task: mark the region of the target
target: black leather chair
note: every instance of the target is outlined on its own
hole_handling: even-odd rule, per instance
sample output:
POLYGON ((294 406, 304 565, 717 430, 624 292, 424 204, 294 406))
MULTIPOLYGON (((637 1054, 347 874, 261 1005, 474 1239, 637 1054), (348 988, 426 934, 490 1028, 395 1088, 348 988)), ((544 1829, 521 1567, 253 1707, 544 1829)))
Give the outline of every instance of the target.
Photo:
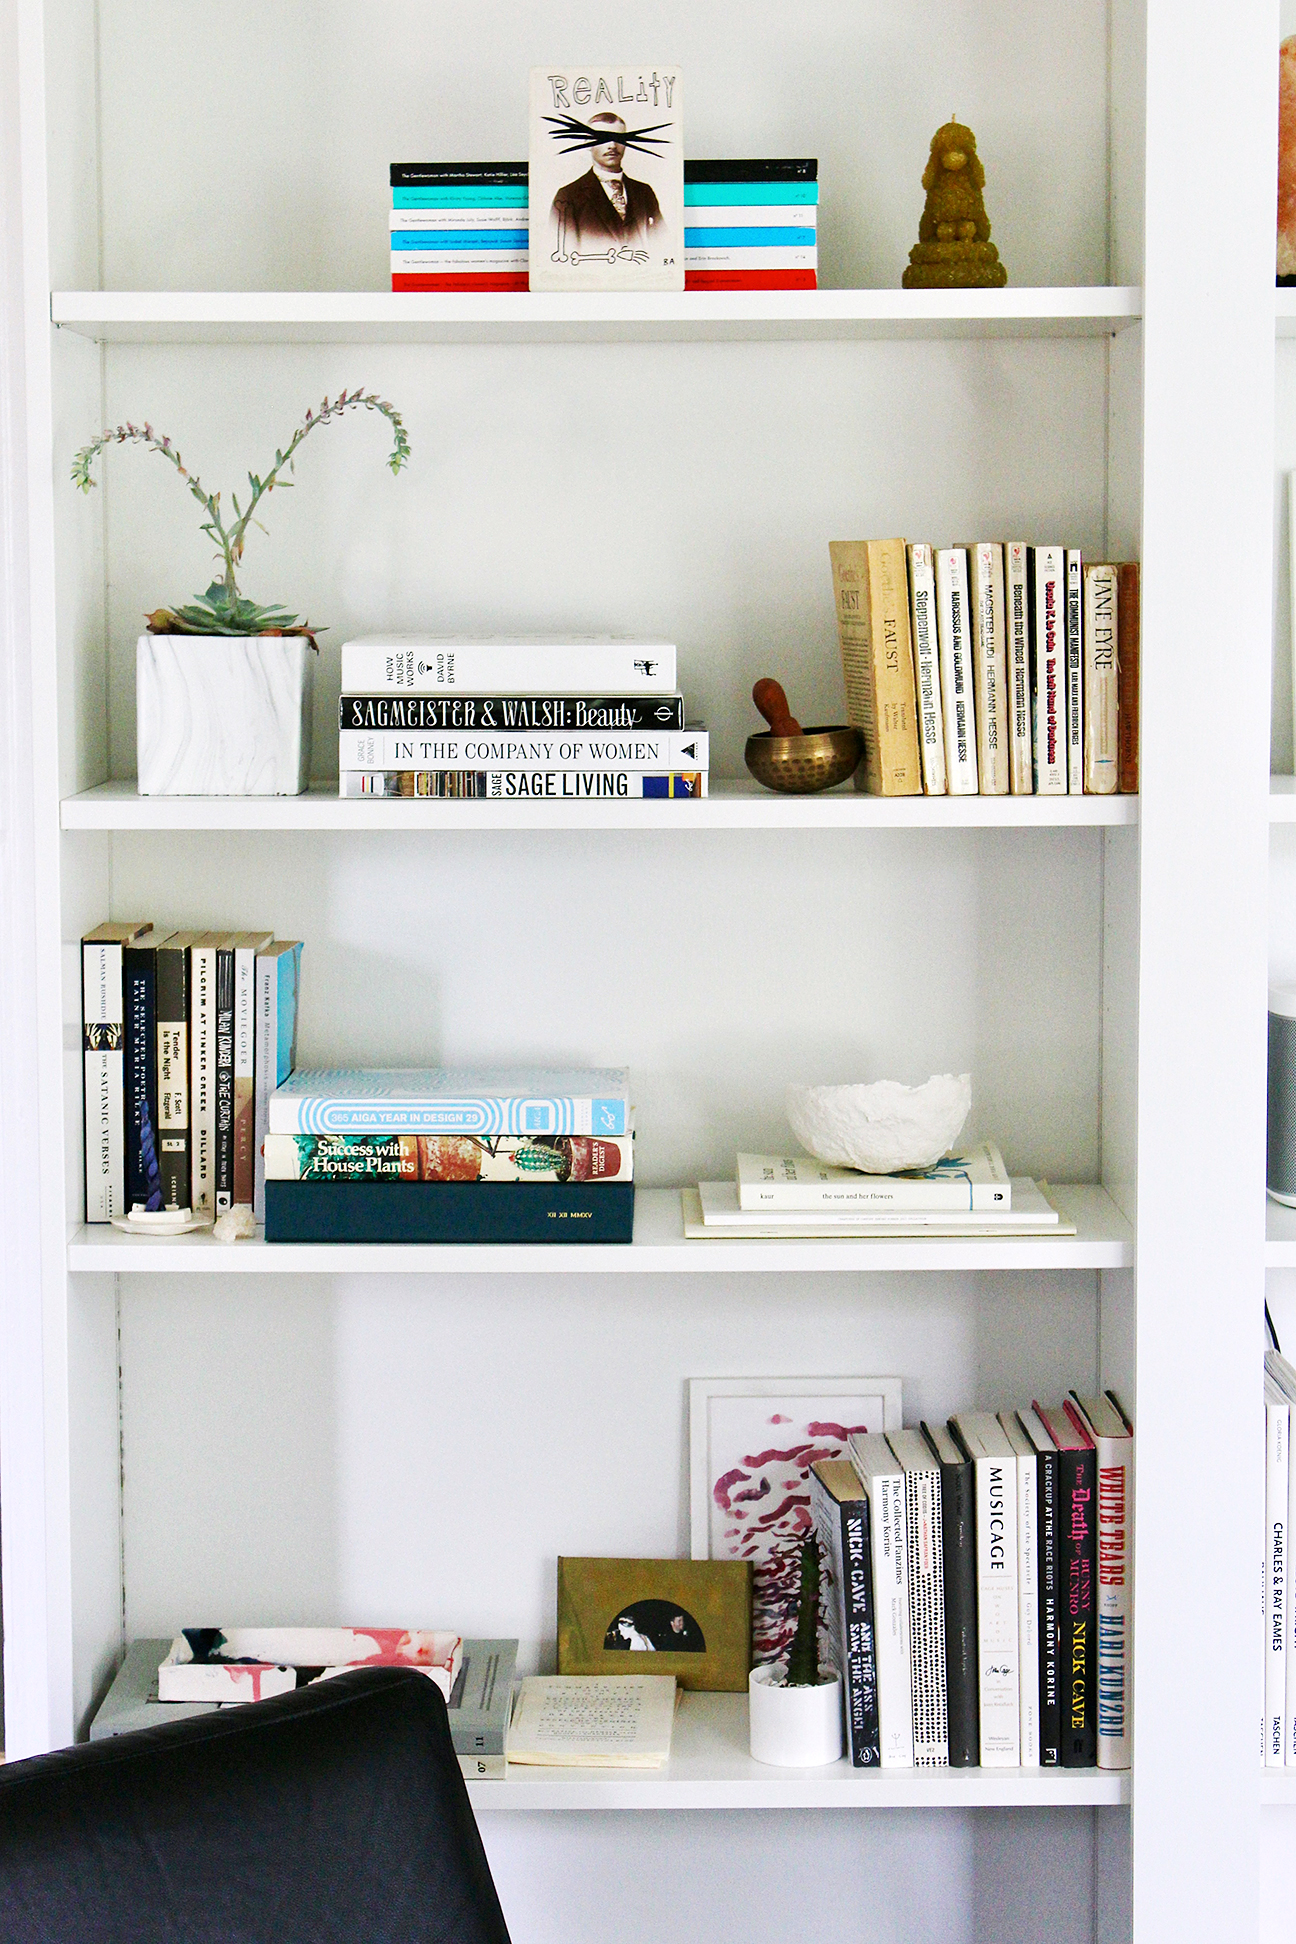
POLYGON ((54 1753, 0 1768, 0 1937, 4 1944, 508 1944, 508 1935, 451 1740, 444 1701, 433 1683, 413 1671, 359 1670, 282 1697, 54 1753))

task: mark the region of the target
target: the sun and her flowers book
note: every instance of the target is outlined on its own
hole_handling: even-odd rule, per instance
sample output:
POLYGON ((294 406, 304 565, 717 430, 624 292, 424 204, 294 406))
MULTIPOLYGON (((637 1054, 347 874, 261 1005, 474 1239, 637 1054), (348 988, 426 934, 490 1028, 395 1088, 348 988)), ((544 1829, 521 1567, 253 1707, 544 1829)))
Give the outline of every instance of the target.
POLYGON ((532 68, 530 92, 530 288, 534 291, 613 290, 680 291, 684 290, 683 88, 678 66, 532 68))

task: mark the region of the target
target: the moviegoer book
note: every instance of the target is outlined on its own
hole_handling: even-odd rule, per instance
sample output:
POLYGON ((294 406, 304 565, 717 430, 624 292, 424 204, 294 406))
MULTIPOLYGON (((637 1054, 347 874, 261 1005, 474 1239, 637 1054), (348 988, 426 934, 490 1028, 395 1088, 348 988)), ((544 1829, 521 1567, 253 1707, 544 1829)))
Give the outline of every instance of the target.
POLYGON ((353 639, 341 644, 341 689, 347 695, 375 695, 382 692, 433 694, 456 690, 472 695, 672 696, 677 690, 675 645, 659 641, 580 636, 471 638, 412 634, 388 634, 353 639))
POLYGON ((1095 1689, 1097 1660, 1096 1625, 1097 1522, 1096 1511, 1096 1454, 1091 1436, 1062 1407, 1042 1407, 1037 1401, 1034 1408, 1059 1452, 1060 1601, 1062 1613, 1060 1650, 1062 1716, 1061 1763, 1062 1767, 1095 1767, 1097 1752, 1095 1689))
POLYGON ((274 1180, 395 1180, 405 1182, 547 1182, 632 1180, 632 1141, 612 1141, 584 1135, 483 1137, 452 1135, 269 1135, 265 1138, 265 1177, 274 1180))
POLYGON ((854 777, 855 788, 886 796, 921 794, 923 788, 918 736, 916 690, 909 617, 907 553, 903 539, 829 543, 849 722, 863 732, 864 758, 854 777))
POLYGON ((331 1069, 295 1071, 270 1097, 269 1132, 276 1134, 418 1133, 486 1136, 577 1134, 619 1137, 630 1132, 629 1070, 469 1069, 331 1069))
POLYGON ((108 1222, 125 1212, 124 1007, 123 948, 153 930, 151 922, 106 923, 95 928, 82 941, 82 980, 86 1223, 108 1222))
POLYGON ((914 1767, 913 1699, 910 1674, 910 1630, 908 1584, 908 1547, 904 1473, 883 1433, 850 1434, 849 1457, 869 1500, 881 1767, 914 1767))
POLYGON ((999 1423, 1017 1458, 1018 1616, 1021 1767, 1041 1766, 1038 1532, 1038 1461, 1034 1446, 1012 1411, 999 1412, 999 1423))
POLYGON ((979 1765, 979 1692, 974 1480, 972 1463, 960 1450, 946 1427, 922 1422, 921 1431, 939 1463, 941 1483, 941 1532, 945 1625, 946 1689, 950 1765, 957 1768, 979 1765))
POLYGON ((535 291, 684 290, 683 91, 679 67, 554 67, 532 68, 530 92, 530 288, 535 291))
POLYGON ((941 1476, 938 1462, 919 1430, 901 1430, 886 1434, 905 1480, 915 1767, 941 1767, 949 1765, 943 1574, 941 1539, 941 1476))
POLYGON ((190 1058, 188 1025, 190 1009, 189 979, 191 952, 199 933, 174 933, 157 948, 157 1044, 159 1169, 162 1188, 162 1207, 174 1211, 191 1208, 190 1165, 190 1058))
POLYGON ((678 731, 504 731, 500 730, 396 731, 343 730, 339 737, 339 770, 457 770, 633 771, 672 772, 709 768, 709 738, 705 729, 691 728, 678 731))
POLYGON ((618 770, 575 771, 547 770, 404 770, 342 772, 339 779, 339 797, 479 799, 547 799, 573 801, 595 799, 696 799, 708 796, 707 771, 664 773, 618 770))
POLYGON ((1037 1487, 1037 1570, 1039 1587, 1038 1618, 1040 1709, 1040 1759, 1043 1766, 1059 1766, 1061 1757, 1061 1613, 1060 1600, 1059 1453, 1038 1414, 1030 1408, 1018 1412, 1018 1419, 1035 1452, 1037 1487))
POLYGON ((981 1767, 1017 1767, 1020 1763, 1019 1623, 1017 1593, 1017 1458, 997 1419, 991 1413, 962 1413, 948 1419, 950 1432, 974 1466, 977 1534, 980 1755, 981 1767))
POLYGON ((809 1484, 813 1526, 827 1569, 826 1615, 833 1659, 843 1683, 848 1755, 853 1766, 877 1767, 880 1759, 876 1664, 873 1617, 872 1572, 868 1497, 849 1461, 825 1459, 811 1465, 809 1484))
MULTIPOLYGON (((1094 1441, 1097 1467, 1097 1757, 1100 1768, 1122 1769, 1130 1767, 1132 1647, 1133 1431, 1114 1393, 1085 1397, 1073 1391, 1068 1409, 1079 1416, 1094 1441)), ((1276 1726, 1275 1764, 1283 1765, 1285 1733, 1286 1634, 1281 1585, 1279 1590, 1279 1669, 1273 1719, 1276 1726)), ((1288 1507, 1288 1480, 1284 1469, 1277 1512, 1285 1533, 1288 1507)), ((1278 1570, 1284 1582, 1285 1547, 1280 1540, 1278 1570)))
POLYGON ((339 731, 595 731, 680 730, 684 728, 684 702, 682 694, 667 697, 471 696, 458 694, 412 695, 390 692, 373 696, 342 694, 339 705, 339 731))

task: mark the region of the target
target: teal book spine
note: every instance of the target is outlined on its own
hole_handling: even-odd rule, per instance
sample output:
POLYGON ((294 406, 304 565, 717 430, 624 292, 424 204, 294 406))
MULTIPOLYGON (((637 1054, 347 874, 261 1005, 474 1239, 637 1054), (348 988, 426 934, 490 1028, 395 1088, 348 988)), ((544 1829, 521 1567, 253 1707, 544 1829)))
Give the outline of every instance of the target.
POLYGON ((473 1244, 508 1243, 573 1244, 630 1243, 633 1238, 634 1192, 633 1183, 547 1184, 539 1182, 414 1184, 388 1181, 303 1182, 266 1180, 265 1187, 265 1238, 268 1243, 342 1243, 473 1244))

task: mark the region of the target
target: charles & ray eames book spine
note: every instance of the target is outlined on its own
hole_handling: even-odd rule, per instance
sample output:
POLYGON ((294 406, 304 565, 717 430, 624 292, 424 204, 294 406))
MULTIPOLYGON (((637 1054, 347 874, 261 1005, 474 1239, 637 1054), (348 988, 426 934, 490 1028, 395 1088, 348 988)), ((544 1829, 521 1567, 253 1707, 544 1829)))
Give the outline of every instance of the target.
POLYGON ((625 1069, 579 1071, 446 1069, 336 1070, 295 1073, 269 1099, 266 1150, 266 1239, 273 1242, 629 1242, 633 1231, 632 1130, 628 1075, 625 1069))

